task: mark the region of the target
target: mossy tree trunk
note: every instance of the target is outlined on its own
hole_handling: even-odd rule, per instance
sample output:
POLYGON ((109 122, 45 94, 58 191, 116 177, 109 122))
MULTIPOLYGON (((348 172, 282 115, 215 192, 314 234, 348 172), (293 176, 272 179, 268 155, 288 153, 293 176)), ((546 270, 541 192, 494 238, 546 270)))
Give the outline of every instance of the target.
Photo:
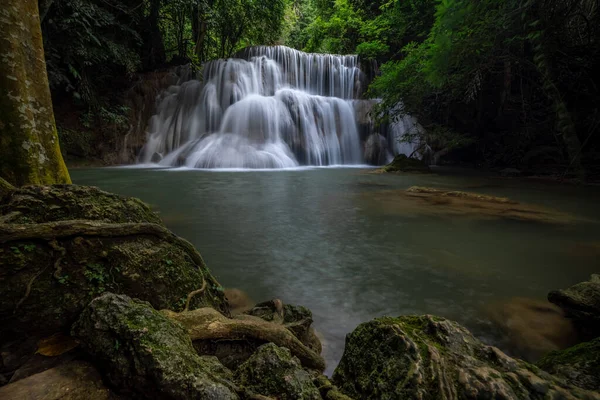
POLYGON ((45 61, 37 0, 3 0, 0 9, 0 176, 15 185, 38 184, 70 183, 70 177, 61 154, 53 112, 45 61))

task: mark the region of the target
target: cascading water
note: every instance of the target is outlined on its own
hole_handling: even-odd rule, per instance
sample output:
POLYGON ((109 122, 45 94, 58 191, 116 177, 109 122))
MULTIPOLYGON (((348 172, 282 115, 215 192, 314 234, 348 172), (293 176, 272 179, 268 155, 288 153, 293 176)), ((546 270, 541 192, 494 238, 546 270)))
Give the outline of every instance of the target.
POLYGON ((168 166, 185 166, 195 168, 285 168, 303 165, 323 166, 328 165, 345 165, 386 162, 394 152, 405 151, 389 143, 403 130, 390 127, 386 138, 374 131, 369 112, 375 102, 360 99, 368 83, 359 66, 357 56, 309 54, 281 46, 271 47, 250 47, 231 59, 211 61, 205 64, 202 72, 203 82, 192 80, 171 88, 164 94, 157 113, 150 121, 148 139, 139 157, 140 163, 156 162, 168 166))

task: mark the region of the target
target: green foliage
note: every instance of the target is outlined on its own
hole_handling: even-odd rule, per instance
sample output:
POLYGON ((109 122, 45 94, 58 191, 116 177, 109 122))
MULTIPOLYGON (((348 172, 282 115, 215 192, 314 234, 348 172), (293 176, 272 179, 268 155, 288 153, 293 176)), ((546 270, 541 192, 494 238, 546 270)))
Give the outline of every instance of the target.
POLYGON ((114 0, 55 0, 42 24, 47 67, 51 88, 55 90, 60 89, 72 93, 75 98, 87 104, 95 104, 98 87, 116 71, 125 74, 133 73, 140 66, 140 58, 137 51, 142 42, 140 35, 134 28, 138 22, 139 16, 134 8, 129 8, 126 2, 114 0))

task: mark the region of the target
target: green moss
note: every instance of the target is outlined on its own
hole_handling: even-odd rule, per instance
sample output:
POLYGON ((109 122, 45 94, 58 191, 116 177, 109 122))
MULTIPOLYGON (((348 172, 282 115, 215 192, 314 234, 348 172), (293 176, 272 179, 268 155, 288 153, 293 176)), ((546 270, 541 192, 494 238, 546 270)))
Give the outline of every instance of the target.
POLYGON ((34 186, 22 188, 9 193, 0 206, 0 216, 18 212, 18 216, 11 219, 10 223, 39 223, 78 219, 117 223, 141 222, 154 223, 164 226, 159 217, 145 204, 138 199, 128 198, 105 192, 93 187, 70 185, 55 185, 53 186, 34 186))
POLYGON ((300 362, 293 356, 287 348, 282 348, 270 343, 262 346, 244 363, 239 367, 236 373, 236 379, 246 390, 266 396, 273 396, 281 400, 320 400, 321 396, 309 373, 301 368, 300 362))
POLYGON ((402 154, 395 157, 393 161, 388 165, 383 168, 382 171, 390 173, 397 172, 430 172, 430 168, 422 161, 414 158, 410 158, 402 154))
POLYGON ((81 340, 83 348, 103 366, 108 379, 113 386, 134 394, 140 398, 169 398, 182 399, 186 398, 219 399, 237 399, 229 381, 231 374, 216 359, 198 356, 185 329, 152 308, 148 303, 117 295, 107 293, 90 303, 74 326, 72 334, 81 340))

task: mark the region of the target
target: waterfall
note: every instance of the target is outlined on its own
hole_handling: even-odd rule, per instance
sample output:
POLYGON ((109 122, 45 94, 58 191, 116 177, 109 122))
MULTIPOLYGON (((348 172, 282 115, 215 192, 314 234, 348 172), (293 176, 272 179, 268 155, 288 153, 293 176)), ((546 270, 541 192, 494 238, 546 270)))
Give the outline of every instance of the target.
POLYGON ((324 166, 329 165, 382 164, 399 151, 407 151, 391 143, 402 130, 390 127, 385 134, 376 130, 369 114, 374 101, 360 100, 368 84, 365 74, 360 70, 358 57, 305 53, 281 46, 269 47, 262 46, 247 48, 231 59, 210 61, 203 66, 202 80, 189 80, 171 88, 162 96, 155 115, 150 119, 147 142, 140 153, 139 161, 144 163, 155 162, 167 166, 185 166, 193 168, 287 168, 302 165, 324 166))

